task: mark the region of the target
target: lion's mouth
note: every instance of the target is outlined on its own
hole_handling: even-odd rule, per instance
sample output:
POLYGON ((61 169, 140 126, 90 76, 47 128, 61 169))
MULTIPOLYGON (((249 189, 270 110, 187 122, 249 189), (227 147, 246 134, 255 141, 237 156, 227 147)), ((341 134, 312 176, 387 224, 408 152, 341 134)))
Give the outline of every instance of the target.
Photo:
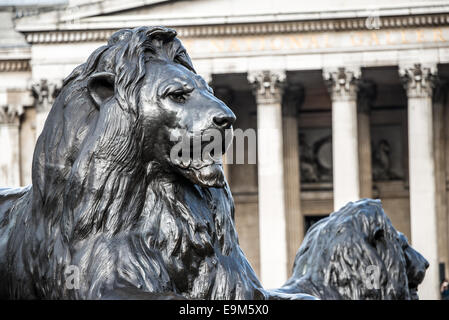
POLYGON ((198 159, 188 156, 181 156, 178 158, 171 161, 177 166, 182 169, 189 169, 200 170, 208 166, 217 165, 222 165, 222 161, 221 157, 217 159, 212 156, 212 155, 209 154, 205 157, 200 158, 202 159, 198 159))
POLYGON ((183 142, 188 142, 187 146, 182 144, 180 149, 170 152, 170 161, 182 174, 194 183, 202 186, 211 187, 224 187, 225 183, 225 179, 223 169, 223 155, 231 143, 232 131, 226 132, 224 138, 220 133, 220 137, 213 137, 210 132, 207 130, 198 134, 191 134, 182 136, 183 142), (205 136, 212 137, 212 139, 204 138, 205 136))
POLYGON ((189 153, 185 154, 179 153, 175 159, 171 159, 173 163, 186 178, 197 184, 208 187, 223 187, 225 183, 223 168, 222 158, 221 154, 215 155, 213 151, 209 152, 202 147, 200 152, 196 155, 192 148, 189 153))
POLYGON ((205 167, 216 164, 222 164, 222 153, 223 153, 221 148, 217 151, 214 146, 210 147, 207 143, 203 143, 196 148, 191 142, 188 150, 180 149, 178 152, 171 160, 174 164, 183 169, 187 169, 191 168, 196 170, 200 170, 205 167))

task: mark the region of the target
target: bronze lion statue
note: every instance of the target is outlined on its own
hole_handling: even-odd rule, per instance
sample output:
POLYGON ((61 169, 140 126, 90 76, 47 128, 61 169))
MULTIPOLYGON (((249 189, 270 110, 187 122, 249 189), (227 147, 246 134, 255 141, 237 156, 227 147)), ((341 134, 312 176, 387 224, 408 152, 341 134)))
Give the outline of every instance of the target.
POLYGON ((379 201, 367 200, 352 203, 313 226, 297 254, 293 275, 281 289, 264 290, 239 245, 234 223, 234 202, 223 173, 221 154, 198 158, 173 157, 172 152, 178 143, 172 136, 194 140, 198 133, 206 135, 213 130, 221 133, 219 144, 226 150, 230 142, 227 138, 236 116, 214 93, 201 76, 197 75, 189 57, 173 29, 162 27, 142 27, 117 31, 106 44, 94 51, 85 63, 79 66, 64 80, 62 88, 50 112, 34 151, 31 186, 18 189, 0 189, 0 299, 316 299, 416 299, 417 286, 422 282, 428 262, 409 246, 406 238, 395 230, 383 211, 379 201), (379 278, 371 284, 372 274, 366 276, 369 268, 379 278))
POLYGON ((314 224, 309 230, 295 258, 292 277, 278 290, 288 292, 293 291, 307 293, 322 299, 381 300, 399 299, 403 300, 418 299, 417 290, 418 286, 423 280, 429 264, 422 256, 410 246, 406 237, 395 229, 382 208, 380 200, 365 199, 355 202, 351 202, 338 211, 314 224))
POLYGON ((0 298, 19 299, 170 299, 177 298, 202 299, 313 299, 308 295, 264 290, 239 245, 233 219, 234 211, 233 199, 223 174, 222 163, 214 158, 197 161, 173 160, 169 153, 175 143, 169 138, 183 131, 187 133, 230 130, 235 119, 231 110, 217 98, 202 77, 196 74, 191 61, 175 31, 164 27, 141 27, 117 31, 106 44, 94 51, 85 63, 79 66, 66 78, 47 119, 34 151, 31 187, 0 190, 0 298))

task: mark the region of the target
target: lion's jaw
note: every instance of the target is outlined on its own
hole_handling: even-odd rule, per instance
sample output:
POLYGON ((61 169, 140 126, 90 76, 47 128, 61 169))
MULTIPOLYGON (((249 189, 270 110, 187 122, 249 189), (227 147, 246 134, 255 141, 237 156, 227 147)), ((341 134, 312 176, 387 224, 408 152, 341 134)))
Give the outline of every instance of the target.
MULTIPOLYGON (((226 185, 221 151, 218 155, 213 155, 214 151, 208 148, 208 143, 202 143, 195 152, 192 147, 186 152, 181 152, 181 155, 171 152, 169 160, 175 168, 176 171, 193 183, 205 187, 216 187, 221 188, 226 185)), ((232 133, 232 129, 227 132, 228 137, 222 139, 220 138, 218 142, 225 152, 228 149, 231 143, 232 133)), ((192 140, 194 140, 189 138, 191 141, 190 145, 193 145, 192 140)), ((174 150, 175 146, 171 148, 174 150)))
POLYGON ((216 187, 221 188, 225 186, 225 178, 223 170, 222 164, 218 163, 212 163, 214 164, 205 165, 200 168, 196 168, 193 166, 187 168, 183 168, 178 165, 178 169, 182 175, 188 179, 193 183, 197 184, 204 187, 216 187))

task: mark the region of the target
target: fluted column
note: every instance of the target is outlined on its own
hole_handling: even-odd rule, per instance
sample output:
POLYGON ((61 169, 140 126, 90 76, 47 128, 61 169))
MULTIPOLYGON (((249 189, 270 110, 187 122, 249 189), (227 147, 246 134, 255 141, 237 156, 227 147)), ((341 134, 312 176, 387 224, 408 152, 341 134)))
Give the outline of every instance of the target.
POLYGON ((446 163, 447 159, 445 149, 446 140, 445 137, 445 132, 447 124, 447 117, 446 112, 447 98, 449 90, 449 82, 447 78, 438 78, 435 85, 433 96, 433 110, 434 138, 433 136, 434 144, 435 170, 436 176, 436 197, 437 227, 438 251, 439 262, 445 263, 446 271, 449 265, 449 255, 448 220, 447 203, 446 180, 447 173, 446 168, 446 163))
POLYGON ((358 104, 358 140, 360 187, 360 198, 372 198, 372 170, 371 147, 370 116, 371 107, 376 97, 376 85, 371 81, 363 80, 358 82, 357 106, 358 104))
POLYGON ((284 283, 287 278, 287 252, 284 186, 283 139, 282 124, 282 109, 281 102, 286 73, 282 71, 262 71, 248 74, 248 80, 253 86, 257 104, 257 118, 258 132, 257 136, 258 176, 259 223, 260 245, 261 279, 264 286, 268 288, 278 287, 284 283))
POLYGON ((53 104, 55 99, 59 92, 61 85, 59 81, 53 80, 42 79, 31 84, 31 90, 33 95, 35 99, 36 117, 36 141, 40 135, 42 131, 49 112, 53 104))
POLYGON ((356 81, 360 75, 360 68, 339 68, 335 69, 324 70, 323 75, 328 87, 332 102, 332 143, 333 165, 333 185, 334 211, 338 210, 350 201, 357 201, 360 197, 359 165, 358 150, 357 113, 357 85, 356 81))
POLYGON ((299 162, 300 156, 298 137, 298 121, 299 111, 304 99, 304 88, 300 85, 292 85, 287 88, 284 94, 283 101, 283 137, 284 171, 285 199, 286 221, 287 255, 288 276, 290 276, 297 251, 304 237, 304 220, 301 210, 300 187, 300 166, 299 162))
POLYGON ((6 105, 2 105, 0 108, 0 144, 1 148, 0 157, 0 187, 16 187, 20 186, 20 151, 19 147, 20 143, 19 136, 19 127, 20 123, 19 118, 22 113, 23 115, 23 110, 22 106, 6 105))
POLYGON ((436 185, 432 115, 432 97, 436 65, 425 65, 416 64, 412 66, 403 66, 399 69, 400 75, 407 93, 408 101, 409 156, 410 200, 411 240, 413 246, 418 251, 429 261, 430 265, 425 278, 419 289, 420 297, 424 299, 439 299, 439 285, 438 258, 436 217, 436 185))

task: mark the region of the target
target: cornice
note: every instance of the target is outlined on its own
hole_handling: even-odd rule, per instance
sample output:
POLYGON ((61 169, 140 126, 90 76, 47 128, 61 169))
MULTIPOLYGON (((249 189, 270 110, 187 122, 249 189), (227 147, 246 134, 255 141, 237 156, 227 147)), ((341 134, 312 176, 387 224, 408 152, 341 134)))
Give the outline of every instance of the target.
MULTIPOLYGON (((256 35, 284 33, 296 33, 344 31, 366 30, 366 21, 367 17, 360 17, 358 18, 350 18, 344 19, 300 21, 276 22, 252 23, 210 25, 196 26, 173 26, 177 31, 179 36, 183 38, 192 38, 216 36, 256 35)), ((105 41, 118 29, 114 28, 103 28, 105 29, 81 30, 67 30, 23 31, 26 37, 27 43, 62 43, 100 41, 105 41)), ((401 16, 379 17, 379 28, 400 28, 449 26, 449 13, 443 13, 441 14, 433 14, 401 16)))

